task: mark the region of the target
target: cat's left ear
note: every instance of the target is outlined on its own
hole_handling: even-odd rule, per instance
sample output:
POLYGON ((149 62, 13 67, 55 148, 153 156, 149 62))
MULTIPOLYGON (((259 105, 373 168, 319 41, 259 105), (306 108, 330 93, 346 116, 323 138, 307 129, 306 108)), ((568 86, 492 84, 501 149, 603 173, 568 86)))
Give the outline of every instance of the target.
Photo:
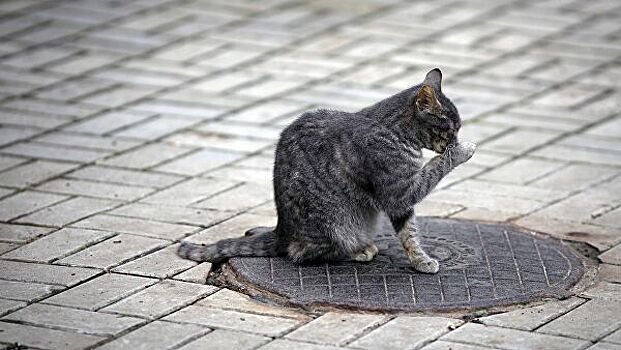
POLYGON ((426 74, 425 80, 424 80, 423 84, 432 86, 433 87, 439 91, 441 91, 442 71, 438 68, 434 68, 426 74))

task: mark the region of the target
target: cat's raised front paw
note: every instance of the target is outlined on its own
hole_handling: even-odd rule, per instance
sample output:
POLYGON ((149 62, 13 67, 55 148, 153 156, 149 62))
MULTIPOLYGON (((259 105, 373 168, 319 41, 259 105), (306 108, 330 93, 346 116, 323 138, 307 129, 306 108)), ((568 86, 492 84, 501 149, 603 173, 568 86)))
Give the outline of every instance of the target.
POLYGON ((451 160, 457 165, 461 164, 467 161, 474 155, 476 148, 476 144, 470 142, 464 141, 460 141, 451 151, 451 160))
POLYGON ((424 258, 426 259, 421 259, 413 263, 414 270, 425 273, 434 274, 438 272, 439 270, 439 262, 436 260, 429 257, 424 258))

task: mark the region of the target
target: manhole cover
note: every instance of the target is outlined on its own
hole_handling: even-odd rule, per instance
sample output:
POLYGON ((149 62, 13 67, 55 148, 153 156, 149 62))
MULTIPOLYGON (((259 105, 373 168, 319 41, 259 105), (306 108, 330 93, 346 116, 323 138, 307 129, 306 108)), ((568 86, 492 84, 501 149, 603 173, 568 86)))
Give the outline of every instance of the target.
POLYGON ((557 240, 521 231, 511 226, 456 220, 429 218, 421 218, 419 222, 422 235, 422 242, 432 256, 440 261, 440 272, 433 275, 418 273, 411 269, 400 243, 387 222, 382 225, 381 234, 375 239, 381 253, 370 263, 345 262, 321 264, 296 265, 284 258, 231 258, 229 264, 235 272, 237 283, 249 284, 253 287, 290 304, 311 307, 333 306, 371 310, 414 311, 443 311, 497 306, 536 300, 546 297, 563 297, 569 294, 568 290, 580 279, 584 270, 581 257, 557 240))

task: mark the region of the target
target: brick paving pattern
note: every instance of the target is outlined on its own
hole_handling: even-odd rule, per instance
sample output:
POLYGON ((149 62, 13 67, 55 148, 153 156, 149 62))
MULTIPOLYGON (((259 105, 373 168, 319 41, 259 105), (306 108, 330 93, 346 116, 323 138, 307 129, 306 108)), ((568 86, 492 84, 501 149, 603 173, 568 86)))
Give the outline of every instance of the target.
POLYGON ((615 1, 431 1, 379 0, 361 1, 119 0, 5 0, 0 6, 0 348, 29 347, 47 349, 186 349, 403 349, 613 349, 621 347, 621 77, 621 4, 615 1), (270 180, 274 145, 279 131, 303 110, 321 107, 356 110, 420 81, 428 69, 439 66, 445 74, 444 91, 454 100, 464 120, 461 136, 480 145, 472 160, 449 176, 417 210, 422 215, 506 222, 590 245, 599 257, 601 282, 577 296, 496 315, 476 314, 477 322, 446 316, 368 315, 349 312, 307 313, 253 302, 242 294, 203 284, 210 265, 185 261, 174 256, 175 245, 184 238, 206 243, 240 234, 249 227, 275 224, 270 180))

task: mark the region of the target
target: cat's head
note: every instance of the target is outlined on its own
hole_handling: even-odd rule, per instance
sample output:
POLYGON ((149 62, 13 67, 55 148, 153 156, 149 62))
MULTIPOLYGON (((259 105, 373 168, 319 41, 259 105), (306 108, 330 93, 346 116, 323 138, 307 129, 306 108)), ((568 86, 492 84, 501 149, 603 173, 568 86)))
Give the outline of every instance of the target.
POLYGON ((419 88, 415 90, 410 104, 416 123, 420 140, 424 148, 432 150, 438 153, 443 153, 448 146, 457 142, 457 135, 461 125, 461 121, 458 111, 452 102, 442 93, 441 88, 442 73, 437 67, 427 73, 424 81, 419 88))

